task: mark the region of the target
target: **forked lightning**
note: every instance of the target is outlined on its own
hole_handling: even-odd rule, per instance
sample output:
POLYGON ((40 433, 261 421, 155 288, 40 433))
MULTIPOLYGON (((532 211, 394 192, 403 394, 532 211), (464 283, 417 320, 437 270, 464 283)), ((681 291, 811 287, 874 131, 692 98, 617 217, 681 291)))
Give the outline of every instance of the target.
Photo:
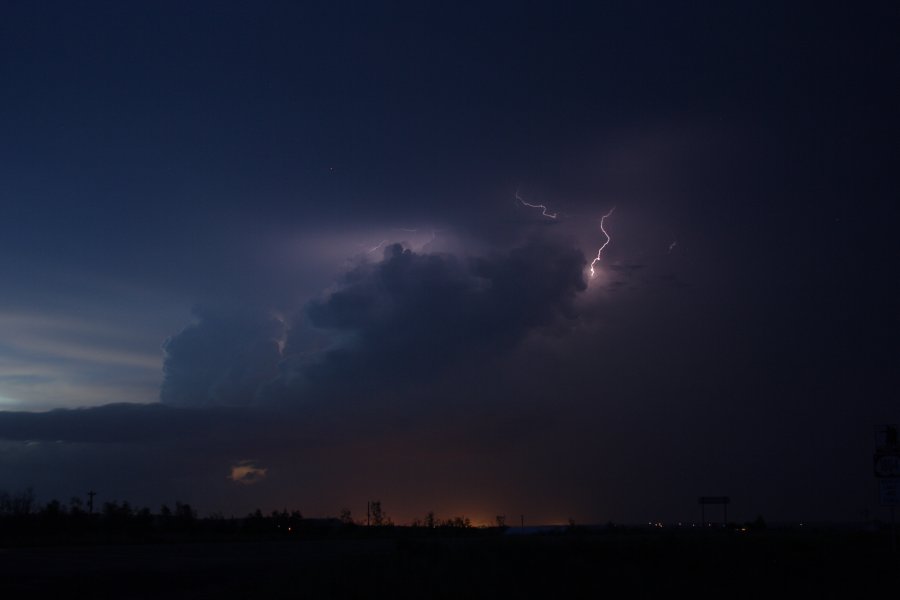
POLYGON ((608 232, 604 229, 604 223, 605 219, 612 215, 616 207, 613 207, 607 214, 603 215, 600 221, 600 228, 606 237, 606 240, 599 249, 596 258, 592 262, 590 268, 590 274, 592 278, 595 276, 595 271, 594 266, 601 258, 602 252, 609 243, 610 243, 611 239, 608 232))

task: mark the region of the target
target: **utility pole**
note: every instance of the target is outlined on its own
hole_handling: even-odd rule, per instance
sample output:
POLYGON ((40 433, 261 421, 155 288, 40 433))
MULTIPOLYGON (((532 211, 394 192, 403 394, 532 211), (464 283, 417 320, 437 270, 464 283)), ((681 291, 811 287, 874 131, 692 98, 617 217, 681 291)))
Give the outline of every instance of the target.
POLYGON ((89 510, 89 514, 93 515, 93 500, 96 493, 96 492, 92 490, 87 493, 89 500, 88 504, 89 510))
POLYGON ((896 554, 897 550, 897 534, 895 512, 895 506, 891 506, 891 545, 892 553, 896 554))

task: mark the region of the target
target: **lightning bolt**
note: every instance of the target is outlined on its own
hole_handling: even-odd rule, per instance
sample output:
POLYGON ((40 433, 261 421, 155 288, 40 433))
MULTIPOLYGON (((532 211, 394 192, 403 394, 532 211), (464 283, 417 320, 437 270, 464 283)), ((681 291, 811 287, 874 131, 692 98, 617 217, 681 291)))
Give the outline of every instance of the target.
POLYGON ((594 265, 601 259, 602 252, 606 246, 610 243, 611 239, 608 232, 604 229, 604 223, 605 219, 612 215, 616 207, 613 207, 607 214, 603 215, 600 221, 600 228, 606 237, 606 240, 599 249, 596 258, 592 262, 590 268, 590 274, 593 279, 595 275, 594 265))
POLYGON ((556 219, 558 214, 554 213, 549 213, 547 207, 544 205, 539 205, 531 204, 527 202, 522 199, 517 190, 514 197, 524 205, 524 206, 534 208, 538 208, 542 209, 542 215, 548 217, 552 219, 556 219))
POLYGON ((389 241, 387 240, 382 240, 379 244, 367 250, 367 254, 369 254, 373 253, 383 246, 385 244, 389 241))

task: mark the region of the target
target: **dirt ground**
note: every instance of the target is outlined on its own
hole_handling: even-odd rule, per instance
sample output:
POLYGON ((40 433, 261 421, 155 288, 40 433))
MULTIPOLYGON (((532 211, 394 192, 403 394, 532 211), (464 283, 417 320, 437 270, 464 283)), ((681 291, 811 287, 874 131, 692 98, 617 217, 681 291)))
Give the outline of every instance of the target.
POLYGON ((757 598, 764 594, 822 598, 864 598, 871 593, 896 593, 900 584, 900 556, 891 554, 889 542, 881 534, 758 532, 750 534, 691 535, 686 533, 471 537, 447 538, 443 537, 133 544, 24 547, 0 549, 0 586, 2 598, 26 598, 39 596, 109 598, 427 598, 568 597, 653 597, 683 591, 692 597, 757 598))

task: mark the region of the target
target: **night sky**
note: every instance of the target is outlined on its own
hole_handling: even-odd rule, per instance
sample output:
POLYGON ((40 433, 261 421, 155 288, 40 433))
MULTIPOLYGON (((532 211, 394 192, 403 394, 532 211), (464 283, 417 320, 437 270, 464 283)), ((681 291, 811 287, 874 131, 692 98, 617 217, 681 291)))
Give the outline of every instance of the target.
POLYGON ((180 499, 205 513, 298 508, 308 515, 360 514, 376 498, 399 523, 434 512, 488 522, 498 515, 549 523, 699 519, 698 495, 729 495, 735 520, 852 521, 878 509, 871 466, 875 426, 899 421, 897 285, 900 16, 896 4, 665 2, 585 3, 9 2, 0 4, 0 486, 11 493, 32 486, 41 501, 98 491, 98 502, 116 499, 153 507, 180 499))

